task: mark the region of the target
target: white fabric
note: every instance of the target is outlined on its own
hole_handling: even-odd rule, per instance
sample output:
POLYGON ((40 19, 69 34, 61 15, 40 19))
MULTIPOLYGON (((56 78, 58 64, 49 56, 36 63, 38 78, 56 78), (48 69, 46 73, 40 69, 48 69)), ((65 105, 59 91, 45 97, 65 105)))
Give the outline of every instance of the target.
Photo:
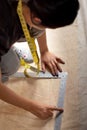
POLYGON ((19 57, 20 59, 20 57, 24 59, 25 61, 30 63, 30 62, 34 61, 33 60, 30 49, 27 42, 16 42, 12 47, 15 52, 16 52, 19 57))
POLYGON ((7 81, 9 76, 13 74, 18 70, 20 66, 20 62, 18 57, 16 53, 12 50, 12 48, 7 52, 9 53, 7 53, 1 57, 1 61, 0 66, 2 74, 2 82, 3 82, 7 81))

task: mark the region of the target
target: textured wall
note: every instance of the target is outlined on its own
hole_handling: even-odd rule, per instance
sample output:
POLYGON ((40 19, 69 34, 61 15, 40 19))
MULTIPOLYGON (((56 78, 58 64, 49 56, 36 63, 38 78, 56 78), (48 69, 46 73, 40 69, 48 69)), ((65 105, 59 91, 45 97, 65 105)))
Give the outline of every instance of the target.
POLYGON ((78 80, 79 86, 78 84, 79 88, 79 92, 80 100, 79 99, 80 103, 79 101, 80 106, 79 104, 80 108, 79 107, 80 111, 80 130, 86 130, 87 128, 87 0, 80 0, 80 9, 78 17, 78 76, 79 76, 78 80))

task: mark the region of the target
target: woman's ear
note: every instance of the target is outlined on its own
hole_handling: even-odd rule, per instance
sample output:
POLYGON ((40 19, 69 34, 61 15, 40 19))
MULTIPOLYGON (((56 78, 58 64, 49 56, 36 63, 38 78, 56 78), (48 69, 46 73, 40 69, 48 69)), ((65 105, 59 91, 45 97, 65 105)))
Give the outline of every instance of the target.
POLYGON ((41 19, 37 17, 35 17, 32 19, 36 22, 34 23, 40 24, 41 23, 41 19))
POLYGON ((37 17, 33 17, 33 23, 37 24, 38 25, 42 24, 41 23, 41 19, 37 17))
POLYGON ((41 24, 41 19, 36 16, 33 14, 32 15, 32 19, 33 23, 38 25, 41 24))

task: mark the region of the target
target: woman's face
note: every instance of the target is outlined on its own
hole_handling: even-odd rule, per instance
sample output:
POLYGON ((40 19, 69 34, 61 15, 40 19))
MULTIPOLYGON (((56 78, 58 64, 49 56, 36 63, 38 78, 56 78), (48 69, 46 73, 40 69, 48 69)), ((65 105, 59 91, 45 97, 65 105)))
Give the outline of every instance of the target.
POLYGON ((26 22, 30 27, 31 29, 32 27, 40 30, 45 30, 47 28, 45 26, 41 25, 41 20, 33 14, 30 10, 27 5, 24 4, 23 7, 23 14, 26 22))

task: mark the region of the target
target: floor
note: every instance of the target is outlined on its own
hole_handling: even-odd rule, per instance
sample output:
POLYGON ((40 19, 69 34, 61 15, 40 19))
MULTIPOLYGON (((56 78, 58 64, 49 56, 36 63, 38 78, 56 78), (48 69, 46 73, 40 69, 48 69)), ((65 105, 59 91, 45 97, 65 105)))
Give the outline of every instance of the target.
MULTIPOLYGON (((71 26, 68 26, 63 28, 52 30, 47 29, 47 41, 50 51, 51 51, 59 57, 60 57, 64 60, 66 64, 62 66, 63 71, 67 71, 68 73, 68 77, 66 90, 64 102, 64 110, 62 123, 61 128, 61 130, 79 130, 80 122, 79 100, 78 78, 78 61, 77 46, 78 48, 77 29, 78 25, 76 20, 71 26)), ((43 121, 39 119, 30 113, 21 109, 8 104, 3 102, 4 101, 0 101, 0 130, 47 130, 54 130, 55 118, 55 114, 54 112, 54 116, 52 119, 45 121, 43 121)), ((44 103, 52 105, 57 105, 59 88, 60 84, 60 80, 50 79, 43 79, 37 80, 33 79, 29 79, 19 78, 21 79, 13 78, 5 84, 19 94, 27 98, 34 99, 32 100, 37 100, 44 103)))

